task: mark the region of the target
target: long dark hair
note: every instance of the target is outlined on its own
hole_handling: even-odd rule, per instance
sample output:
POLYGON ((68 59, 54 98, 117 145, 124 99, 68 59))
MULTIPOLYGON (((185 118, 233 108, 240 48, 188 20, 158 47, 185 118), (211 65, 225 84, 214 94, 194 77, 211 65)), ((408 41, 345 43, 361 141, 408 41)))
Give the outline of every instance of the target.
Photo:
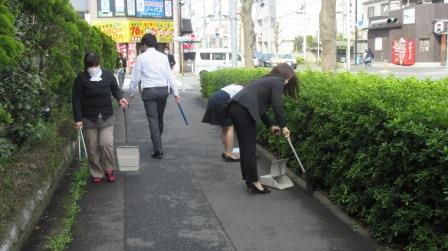
POLYGON ((99 66, 100 62, 100 60, 99 56, 92 52, 89 52, 85 54, 84 59, 84 70, 87 71, 87 68, 92 67, 94 67, 99 66))
POLYGON ((299 98, 298 97, 297 92, 299 82, 297 77, 294 71, 289 65, 285 63, 281 63, 274 67, 271 71, 267 76, 276 76, 281 78, 284 80, 288 80, 288 82, 284 87, 284 95, 287 95, 295 99, 299 98))

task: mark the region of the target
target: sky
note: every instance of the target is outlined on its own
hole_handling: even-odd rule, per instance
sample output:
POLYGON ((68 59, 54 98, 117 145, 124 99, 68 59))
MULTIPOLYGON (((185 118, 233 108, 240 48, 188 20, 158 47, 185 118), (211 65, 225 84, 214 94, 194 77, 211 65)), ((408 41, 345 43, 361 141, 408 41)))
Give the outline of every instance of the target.
MULTIPOLYGON (((305 2, 306 10, 306 34, 316 36, 319 25, 319 14, 321 6, 321 0, 275 0, 277 3, 277 20, 280 24, 282 32, 283 39, 291 39, 299 35, 303 35, 305 30, 305 22, 303 12, 298 13, 305 2)), ((221 13, 224 15, 229 15, 229 0, 187 0, 186 7, 191 3, 192 12, 188 14, 188 10, 183 10, 186 15, 192 14, 191 15, 193 26, 195 26, 197 30, 203 29, 204 23, 203 13, 205 12, 207 16, 212 15, 219 10, 219 3, 221 3, 221 13), (215 11, 214 6, 218 6, 215 11)), ((351 1, 352 7, 352 23, 355 24, 354 15, 354 10, 355 0, 337 0, 336 12, 343 12, 343 5, 351 1)), ((337 15, 337 29, 339 33, 346 33, 346 26, 344 23, 342 15, 337 15)), ((362 4, 363 0, 358 0, 358 20, 362 20, 362 4)), ((270 0, 262 0, 266 2, 270 0)), ((209 22, 207 18, 206 23, 209 22)))

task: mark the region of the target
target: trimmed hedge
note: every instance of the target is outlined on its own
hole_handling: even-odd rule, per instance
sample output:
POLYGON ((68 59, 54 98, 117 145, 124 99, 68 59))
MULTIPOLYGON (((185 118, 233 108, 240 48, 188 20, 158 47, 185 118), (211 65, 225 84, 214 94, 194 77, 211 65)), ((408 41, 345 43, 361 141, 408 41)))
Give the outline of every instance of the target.
MULTIPOLYGON (((448 78, 437 81, 419 80, 415 78, 401 79, 392 76, 384 77, 362 73, 355 75, 348 73, 333 74, 308 71, 297 73, 301 83, 300 100, 285 99, 286 117, 292 136, 307 171, 307 177, 318 188, 326 192, 330 198, 353 216, 361 219, 368 224, 376 239, 410 250, 448 250, 448 171, 448 78)), ((234 82, 246 83, 262 75, 266 72, 249 69, 227 69, 201 75, 202 94, 207 97, 216 90, 227 84, 234 82)), ((258 131, 259 139, 266 143, 272 142, 272 135, 264 128, 258 131)), ((294 158, 284 141, 281 150, 282 157, 294 158)), ((288 165, 298 170, 297 164, 292 160, 288 165)))

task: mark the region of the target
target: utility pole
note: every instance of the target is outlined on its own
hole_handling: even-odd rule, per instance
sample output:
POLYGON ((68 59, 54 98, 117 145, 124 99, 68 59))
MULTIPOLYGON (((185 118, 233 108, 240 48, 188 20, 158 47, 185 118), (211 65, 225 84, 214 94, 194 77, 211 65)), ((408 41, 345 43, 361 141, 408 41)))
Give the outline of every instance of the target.
POLYGON ((229 11, 230 9, 231 29, 231 41, 232 59, 232 67, 237 67, 237 0, 230 0, 230 6, 229 11))
POLYGON ((351 60, 350 60, 351 38, 351 29, 350 31, 351 26, 350 21, 351 21, 350 14, 350 4, 351 0, 347 0, 346 3, 346 27, 346 36, 347 40, 346 57, 346 67, 347 71, 350 71, 350 64, 351 60))
POLYGON ((304 60, 306 63, 307 59, 307 27, 307 23, 306 8, 306 4, 305 0, 304 1, 302 8, 303 6, 304 23, 304 31, 303 44, 302 48, 303 50, 303 54, 304 60))
MULTIPOLYGON (((182 35, 182 4, 183 6, 182 0, 178 0, 178 31, 179 29, 178 36, 181 37, 182 35)), ((183 74, 183 42, 179 42, 179 64, 181 77, 183 74)))

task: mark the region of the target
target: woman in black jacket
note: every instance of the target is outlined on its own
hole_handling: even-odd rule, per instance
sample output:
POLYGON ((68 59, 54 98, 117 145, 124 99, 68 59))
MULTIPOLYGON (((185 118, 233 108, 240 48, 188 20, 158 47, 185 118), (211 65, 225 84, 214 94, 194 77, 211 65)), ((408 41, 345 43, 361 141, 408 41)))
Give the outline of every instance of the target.
POLYGON ((285 137, 289 137, 290 132, 286 126, 282 98, 283 94, 296 98, 298 81, 293 69, 288 64, 280 64, 272 69, 271 73, 263 77, 252 82, 241 91, 233 97, 229 105, 229 113, 233 123, 236 132, 240 150, 240 163, 242 176, 251 192, 263 194, 271 192, 259 182, 258 178, 256 158, 255 154, 256 150, 256 124, 261 119, 267 128, 270 128, 273 133, 280 134, 280 129, 285 137), (272 124, 267 114, 268 109, 272 107, 277 125, 272 124))
POLYGON ((72 105, 76 129, 83 129, 83 134, 86 141, 91 176, 94 183, 100 184, 105 174, 109 182, 114 182, 116 178, 113 172, 115 168, 115 162, 113 142, 113 125, 114 123, 111 93, 119 103, 121 107, 125 107, 129 104, 122 94, 115 77, 111 72, 101 69, 99 57, 93 53, 87 53, 84 57, 85 70, 78 74, 73 86, 72 95, 72 105))

